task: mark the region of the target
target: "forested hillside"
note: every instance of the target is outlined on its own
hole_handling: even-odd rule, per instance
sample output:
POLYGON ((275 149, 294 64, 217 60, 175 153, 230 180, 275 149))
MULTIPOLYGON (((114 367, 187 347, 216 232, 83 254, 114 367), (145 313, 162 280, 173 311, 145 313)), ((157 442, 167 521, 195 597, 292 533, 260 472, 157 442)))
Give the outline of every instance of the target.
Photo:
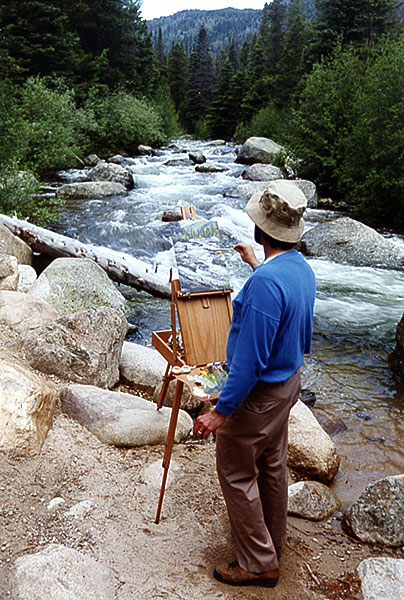
POLYGON ((79 164, 90 151, 105 155, 118 152, 135 153, 140 143, 157 146, 181 133, 242 141, 251 135, 271 137, 285 146, 285 153, 277 158, 280 166, 287 156, 297 176, 312 178, 318 184, 320 193, 345 202, 353 214, 372 224, 404 227, 404 38, 398 0, 273 0, 260 11, 184 11, 171 18, 191 18, 200 25, 192 39, 167 42, 160 26, 154 38, 141 14, 140 0, 54 0, 3 0, 0 15, 0 129, 0 211, 44 221, 55 215, 58 206, 36 201, 37 180, 58 169, 79 164), (224 29, 226 19, 234 13, 233 29, 224 29), (214 46, 214 29, 223 46, 214 46), (200 12, 205 14, 202 25, 194 16, 200 12))
POLYGON ((240 48, 244 42, 250 40, 259 27, 262 11, 251 9, 238 10, 232 7, 218 10, 186 10, 178 12, 171 16, 156 18, 148 22, 155 44, 161 28, 164 52, 168 52, 174 43, 181 42, 188 53, 197 40, 200 27, 204 26, 207 33, 207 38, 212 54, 216 55, 224 50, 230 36, 240 48))

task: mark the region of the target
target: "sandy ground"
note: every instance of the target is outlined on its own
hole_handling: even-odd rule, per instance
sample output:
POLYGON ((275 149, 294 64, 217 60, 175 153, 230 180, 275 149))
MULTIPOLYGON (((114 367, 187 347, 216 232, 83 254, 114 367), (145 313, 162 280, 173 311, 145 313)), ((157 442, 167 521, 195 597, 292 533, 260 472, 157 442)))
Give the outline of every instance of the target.
MULTIPOLYGON (((90 555, 112 569, 120 583, 116 600, 203 600, 244 598, 250 600, 361 599, 360 585, 355 569, 362 560, 370 556, 388 556, 403 557, 402 551, 369 546, 352 539, 341 530, 340 512, 325 521, 317 523, 290 517, 288 521, 288 535, 281 562, 281 578, 274 590, 256 587, 236 588, 216 582, 212 575, 213 565, 235 558, 226 513, 215 472, 214 442, 195 442, 190 439, 174 448, 172 465, 160 524, 154 523, 159 491, 163 446, 123 449, 104 445, 96 437, 61 413, 58 405, 51 429, 39 456, 28 459, 13 459, 0 454, 0 600, 11 598, 8 581, 15 559, 23 555, 37 552, 50 543, 63 544, 90 555), (79 517, 68 515, 69 510, 84 499, 92 502, 88 512, 79 517), (49 502, 56 497, 63 497, 64 503, 52 510, 47 509, 49 502)), ((0 329, 0 357, 10 356, 10 350, 5 350, 3 333, 0 329)))

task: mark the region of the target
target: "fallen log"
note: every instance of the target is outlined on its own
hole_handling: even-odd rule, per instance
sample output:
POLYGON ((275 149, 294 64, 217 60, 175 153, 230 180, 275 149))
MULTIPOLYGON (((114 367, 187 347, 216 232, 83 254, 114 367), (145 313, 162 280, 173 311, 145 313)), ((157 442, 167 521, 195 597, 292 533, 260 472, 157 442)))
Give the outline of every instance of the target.
POLYGON ((93 260, 103 268, 111 279, 159 297, 171 298, 170 271, 167 267, 149 264, 125 253, 119 252, 100 246, 85 244, 79 241, 37 226, 25 221, 3 215, 0 215, 0 223, 7 227, 11 232, 26 242, 33 251, 46 254, 53 257, 69 257, 88 258, 93 260))

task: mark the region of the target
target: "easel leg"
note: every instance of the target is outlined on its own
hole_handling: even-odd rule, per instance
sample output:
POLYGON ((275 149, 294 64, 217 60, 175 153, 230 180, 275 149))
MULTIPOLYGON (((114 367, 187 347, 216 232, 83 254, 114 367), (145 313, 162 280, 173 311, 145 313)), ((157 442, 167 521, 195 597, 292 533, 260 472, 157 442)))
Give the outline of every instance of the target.
POLYGON ((171 415, 168 430, 163 461, 163 469, 164 469, 158 505, 155 522, 157 525, 160 521, 160 518, 166 482, 171 459, 176 427, 178 419, 178 415, 180 406, 180 402, 184 385, 182 381, 177 380, 171 415))
POLYGON ((163 382, 162 386, 158 400, 157 406, 157 410, 161 409, 163 405, 167 392, 169 383, 171 382, 172 378, 171 374, 170 376, 171 365, 172 364, 168 363, 166 369, 163 380, 163 382))

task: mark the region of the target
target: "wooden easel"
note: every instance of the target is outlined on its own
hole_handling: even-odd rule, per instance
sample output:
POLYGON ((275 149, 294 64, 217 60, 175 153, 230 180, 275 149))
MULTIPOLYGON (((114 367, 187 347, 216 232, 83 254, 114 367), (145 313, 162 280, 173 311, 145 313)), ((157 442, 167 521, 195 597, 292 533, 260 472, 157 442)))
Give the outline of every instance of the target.
MULTIPOLYGON (((171 318, 171 330, 152 332, 152 344, 168 362, 158 400, 157 409, 162 407, 165 399, 170 381, 176 378, 176 385, 163 460, 163 474, 158 505, 155 522, 159 524, 167 476, 170 463, 182 393, 184 384, 188 385, 192 394, 192 384, 188 383, 187 376, 173 373, 173 367, 187 365, 194 367, 201 367, 212 362, 224 362, 226 358, 226 343, 232 315, 231 289, 196 293, 181 294, 180 281, 175 278, 172 283, 171 318), (183 347, 183 356, 179 356, 177 341, 177 315, 180 328, 183 347)), ((205 400, 217 400, 218 394, 212 394, 205 400)))

